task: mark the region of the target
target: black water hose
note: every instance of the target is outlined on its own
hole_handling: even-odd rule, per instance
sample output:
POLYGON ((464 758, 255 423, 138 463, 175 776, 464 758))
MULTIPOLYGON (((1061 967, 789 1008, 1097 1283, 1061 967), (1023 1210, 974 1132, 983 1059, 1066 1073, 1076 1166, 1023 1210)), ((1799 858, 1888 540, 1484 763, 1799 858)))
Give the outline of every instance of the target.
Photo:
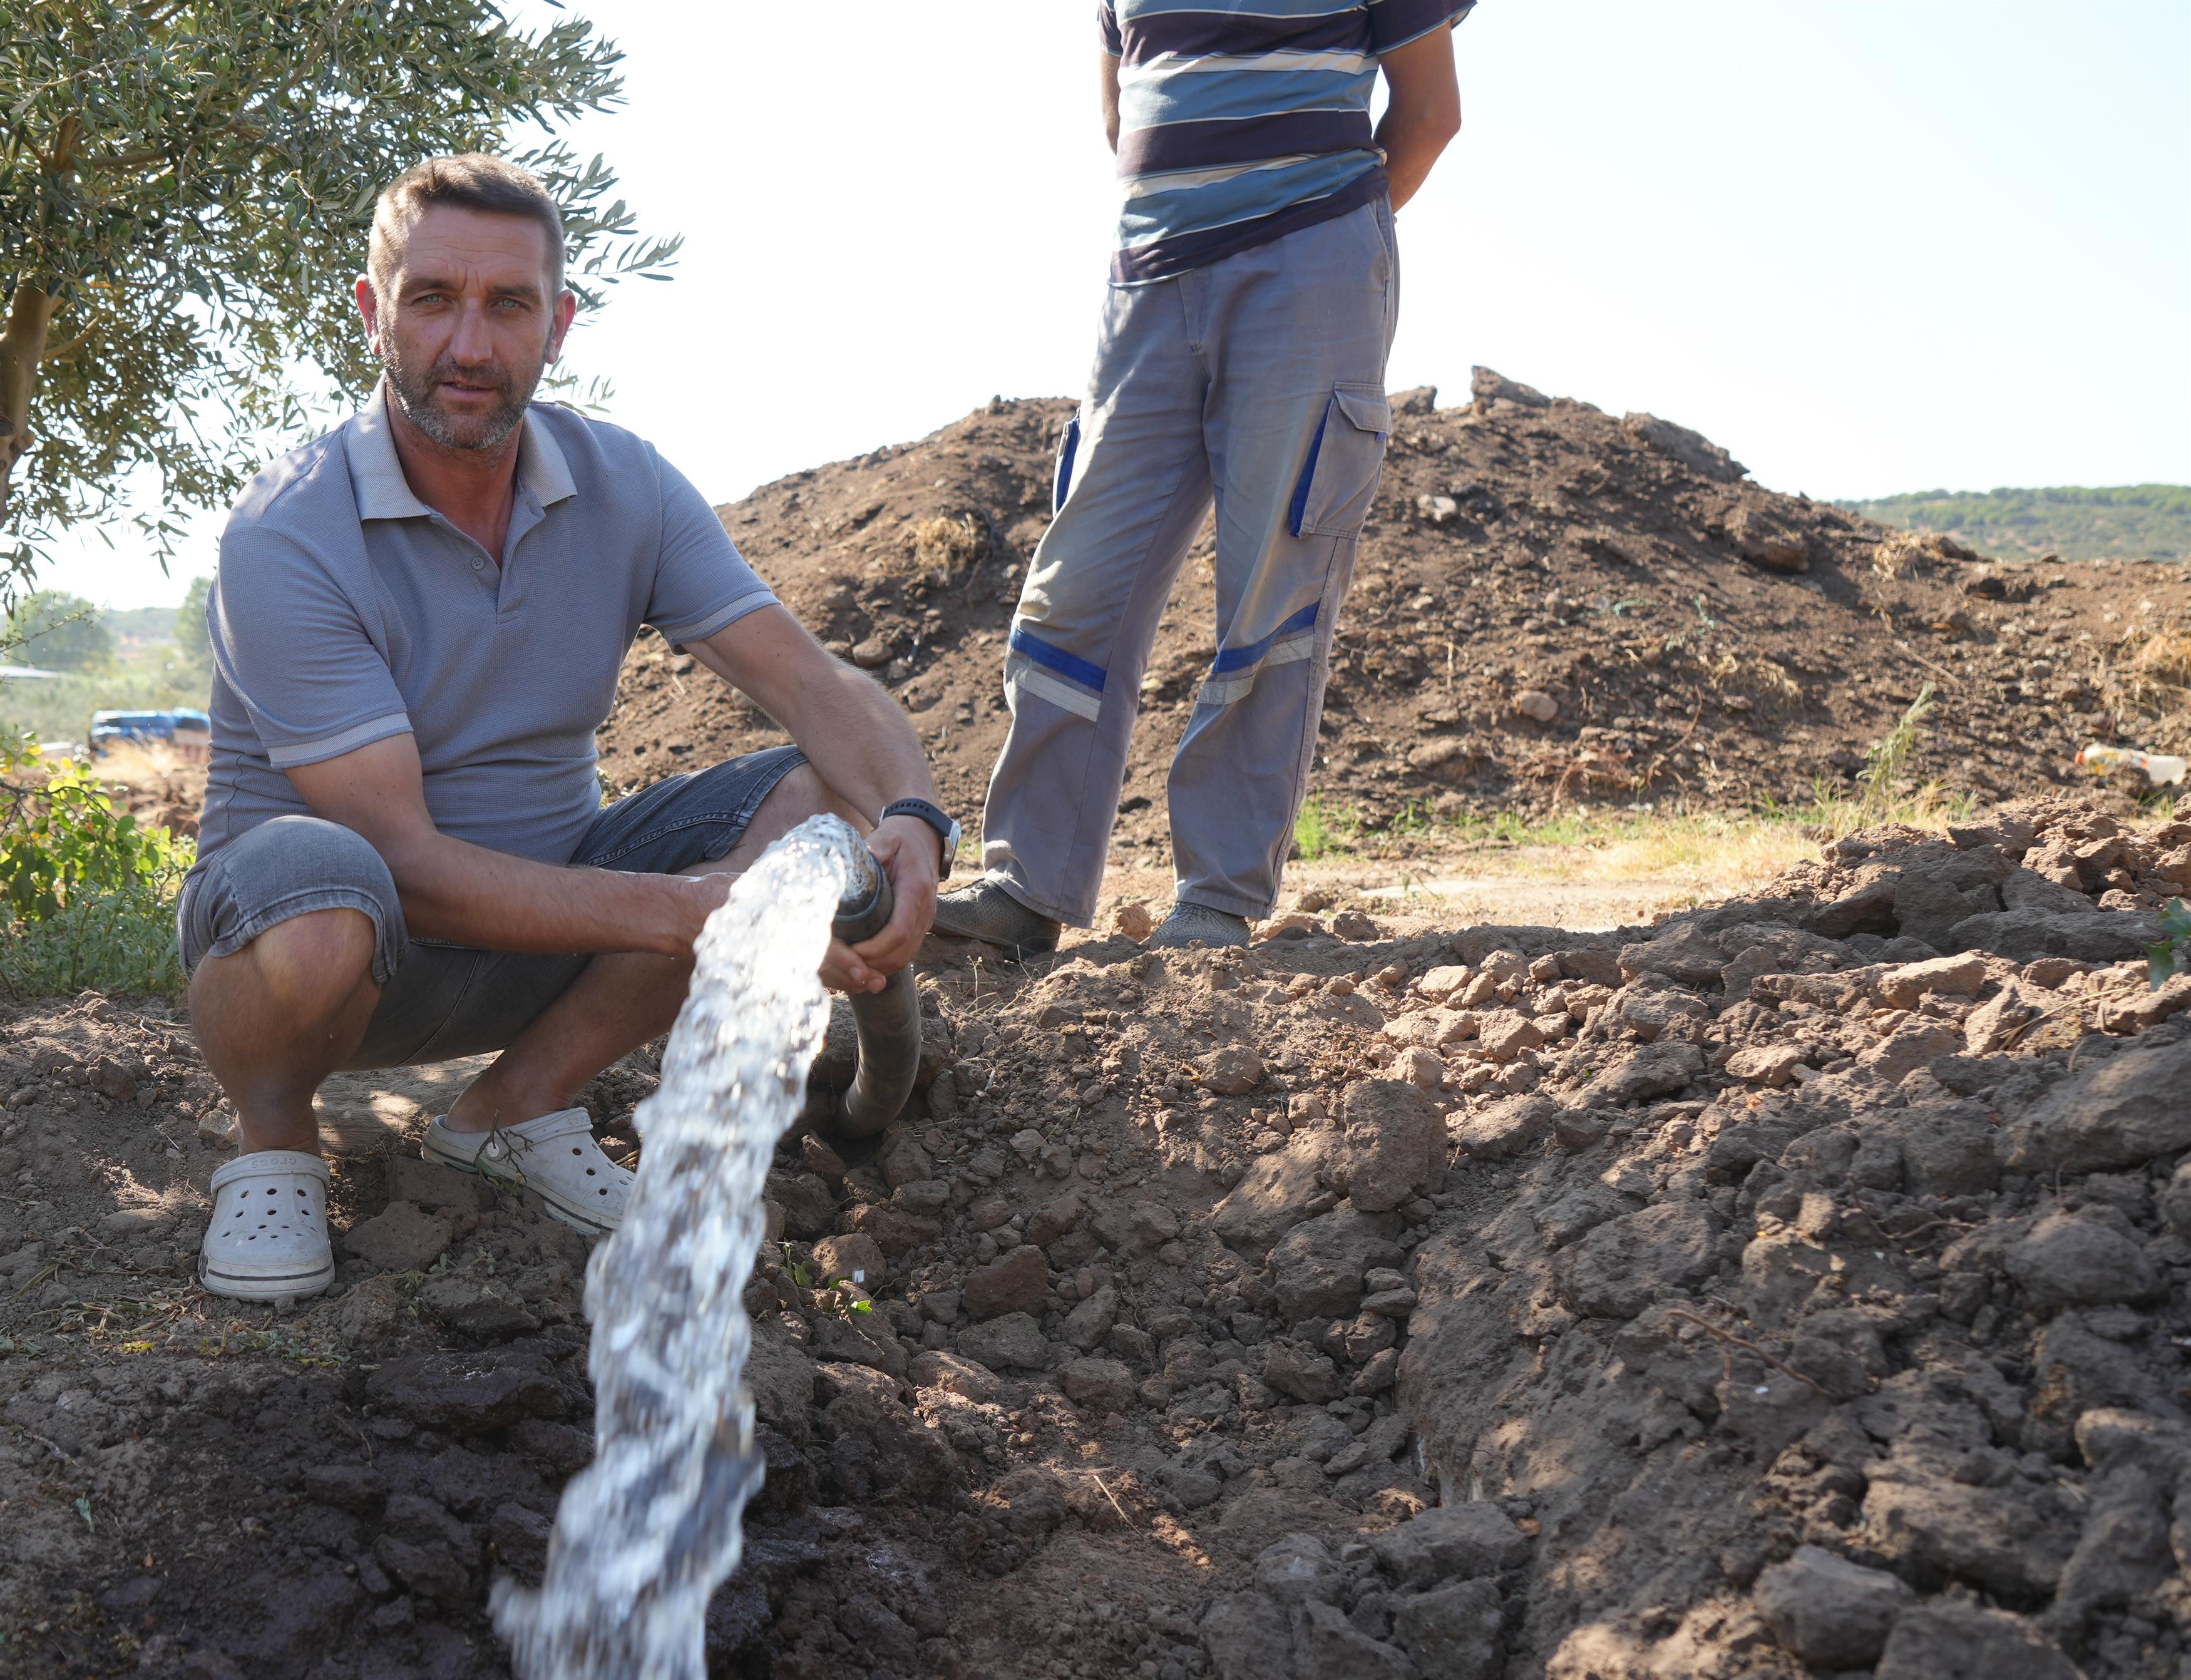
MULTIPOLYGON (((922 1046, 919 994, 910 965, 894 973, 880 993, 855 994, 851 1000, 857 1039, 857 1064, 854 1079, 837 1104, 836 1129, 845 1136, 860 1139, 879 1133, 902 1112, 913 1090, 922 1046)), ((858 875, 840 901, 832 927, 834 936, 849 945, 862 943, 881 931, 892 917, 893 897, 886 874, 863 846, 856 850, 858 875)))

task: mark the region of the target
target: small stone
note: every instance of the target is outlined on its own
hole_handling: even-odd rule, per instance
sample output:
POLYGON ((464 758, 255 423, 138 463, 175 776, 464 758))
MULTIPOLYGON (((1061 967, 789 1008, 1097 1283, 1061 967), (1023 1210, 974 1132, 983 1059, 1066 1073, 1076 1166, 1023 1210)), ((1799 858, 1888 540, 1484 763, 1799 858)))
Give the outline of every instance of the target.
POLYGON ((965 1280, 963 1299, 967 1310, 978 1320, 1015 1313, 1039 1314, 1048 1304, 1050 1271, 1041 1248, 1024 1243, 970 1274, 965 1280))
POLYGON ((864 669, 872 669, 889 663, 895 653, 894 639, 878 635, 867 638, 855 644, 851 650, 852 663, 864 669))
POLYGON ((2146 1299, 2155 1292, 2159 1279, 2153 1263, 2139 1245, 2102 1222, 2057 1211, 2044 1217, 2006 1253, 2006 1267, 2034 1305, 2043 1309, 2069 1306, 2103 1306, 2146 1299))
POLYGON ((1525 1051, 1539 1047, 1545 1042, 1544 1034, 1533 1017, 1513 1010, 1496 1010, 1482 1016, 1478 1022, 1477 1042, 1483 1054, 1493 1062, 1504 1063, 1511 1061, 1525 1051))
POLYGON ((1778 1090, 1793 1082, 1805 1059, 1804 1051, 1795 1045, 1784 1044, 1746 1045, 1734 1051, 1725 1064, 1728 1075, 1750 1084, 1778 1090))
POLYGON ((1447 1064, 1433 1051, 1420 1045, 1403 1050, 1394 1059, 1389 1070, 1397 1078, 1426 1091, 1435 1091, 1442 1086, 1447 1076, 1447 1064))
POLYGON ((1881 1002, 1894 1009, 1911 1009, 1927 994, 1974 998, 1989 977, 1985 958, 1981 954, 1971 952, 1902 965, 1881 976, 1876 988, 1881 1002))
POLYGON ((1068 1398, 1097 1415, 1131 1410, 1136 1400, 1136 1380, 1125 1364, 1113 1358, 1088 1357, 1070 1360, 1060 1368, 1059 1381, 1068 1398))
POLYGON ((1470 1154, 1488 1159, 1505 1160, 1534 1150, 1551 1132, 1562 1111, 1551 1098, 1530 1093, 1508 1097, 1491 1103, 1468 1114, 1454 1130, 1455 1139, 1470 1154))
POLYGON ((1549 723, 1557 717, 1560 709, 1558 703, 1552 695, 1542 690, 1528 689, 1519 692, 1514 698, 1514 709, 1519 715, 1541 723, 1549 723))
POLYGON ((1064 1328, 1065 1340, 1084 1353, 1106 1342, 1117 1319, 1118 1301, 1116 1290, 1106 1285, 1077 1305, 1067 1317, 1064 1328))
POLYGON ((1594 1147, 1605 1137, 1610 1125, 1609 1118, 1601 1112, 1589 1109, 1562 1109, 1554 1117, 1553 1136, 1559 1148, 1569 1153, 1580 1153, 1594 1147))
POLYGON ((1443 1173, 1445 1152, 1444 1125, 1436 1105, 1416 1084, 1383 1079, 1361 1081, 1347 1088, 1341 1103, 1346 1145, 1345 1187, 1354 1207, 1367 1214, 1391 1211, 1431 1186, 1443 1173))
POLYGON ((1350 1392, 1359 1397, 1373 1397, 1393 1387, 1397 1381, 1399 1356, 1398 1349, 1388 1347, 1374 1354, 1355 1375, 1350 1385, 1350 1392))
POLYGON ((822 1139, 810 1132, 802 1135, 799 1141, 801 1155, 805 1165, 811 1172, 830 1184, 841 1183, 847 1170, 846 1164, 837 1152, 822 1139))
POLYGON ((2080 1680, 2077 1667, 2028 1620, 2004 1612, 1938 1601, 1904 1610, 1896 1621, 1875 1675, 1876 1680, 2080 1680))
POLYGON ((765 1182, 766 1198, 784 1208, 786 1232, 795 1239, 808 1240, 828 1234, 834 1228, 837 1200, 823 1178, 811 1172, 777 1170, 769 1171, 765 1182))
POLYGON ((1804 1546, 1789 1560, 1763 1572, 1754 1591, 1759 1609, 1783 1647, 1807 1664, 1827 1668, 1857 1668, 1876 1662, 1897 1615, 1915 1598, 1911 1588, 1890 1572, 1862 1567, 1814 1546, 1804 1546))
POLYGON ((969 1358, 939 1350, 926 1350, 911 1358, 908 1379, 917 1388, 940 1388, 979 1404, 995 1403, 1002 1394, 1004 1384, 991 1368, 969 1358))
POLYGON ((1328 1356, 1296 1342, 1276 1341, 1269 1345, 1266 1353, 1262 1380, 1272 1388, 1313 1405, 1338 1398, 1342 1391, 1337 1367, 1328 1356))
POLYGON ((1518 1568, 1528 1560, 1532 1545, 1499 1505, 1487 1501, 1471 1501, 1434 1507, 1396 1527, 1369 1538, 1382 1566, 1404 1585, 1423 1586, 1442 1579, 1471 1580, 1518 1568))
POLYGON ((1497 1585, 1488 1580, 1454 1582, 1404 1599, 1393 1615, 1393 1642, 1412 1656, 1424 1680, 1496 1680, 1503 1666, 1500 1637, 1504 1604, 1497 1585))
POLYGON ((1332 931, 1339 938, 1352 943, 1366 943, 1380 937, 1380 931, 1375 922, 1362 912, 1348 910, 1341 912, 1332 919, 1332 931))
POLYGON ((813 1267, 818 1284, 848 1280, 874 1294, 888 1278, 887 1265, 882 1249, 872 1236, 857 1233, 822 1238, 815 1243, 812 1251, 813 1267))
POLYGON ((961 1355, 993 1370, 1039 1370, 1047 1369, 1050 1362, 1049 1347, 1035 1318, 1025 1312, 1013 1312, 967 1328, 957 1335, 957 1350, 961 1355))
POLYGON ((1112 920, 1113 931, 1118 935, 1136 943, 1146 940, 1156 925, 1155 918, 1145 904, 1128 900, 1115 908, 1112 920))
POLYGON ((380 1214, 356 1226, 344 1237, 344 1247, 352 1255, 386 1268, 397 1271, 423 1270, 445 1253, 452 1239, 452 1226, 448 1219, 424 1213, 413 1203, 395 1200, 380 1214))
POLYGON ((1955 1027, 1919 1017, 1911 1019, 1858 1057, 1858 1065, 1891 1085, 1898 1085, 1913 1072, 1927 1068, 1936 1057, 1961 1051, 1965 1045, 1965 1034, 1955 1027))
POLYGON ((1349 1583, 1346 1573, 1339 1566, 1326 1543, 1320 1537, 1302 1534, 1288 1535, 1264 1549, 1254 1561, 1255 1586, 1281 1604, 1294 1606, 1312 1601, 1332 1604, 1340 1602, 1349 1583))
POLYGON ((1216 1095, 1226 1096, 1244 1096, 1263 1082, 1266 1073, 1261 1059, 1252 1048, 1243 1045, 1232 1045, 1217 1050, 1206 1059, 1200 1072, 1201 1082, 1216 1095))
POLYGON ((1219 1680, 1266 1680, 1291 1672, 1292 1640, 1288 1616, 1273 1600, 1261 1592, 1236 1592, 1216 1598, 1204 1615, 1198 1630, 1204 1649, 1219 1680))

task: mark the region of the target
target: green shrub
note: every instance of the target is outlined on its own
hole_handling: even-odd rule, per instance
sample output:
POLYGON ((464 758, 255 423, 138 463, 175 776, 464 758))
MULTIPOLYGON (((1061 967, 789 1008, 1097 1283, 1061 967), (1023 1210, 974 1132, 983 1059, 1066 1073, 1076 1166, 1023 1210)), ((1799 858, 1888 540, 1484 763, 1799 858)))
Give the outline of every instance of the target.
POLYGON ((71 994, 87 988, 111 991, 173 990, 181 981, 173 920, 175 896, 195 855, 195 844, 161 829, 141 829, 80 763, 47 764, 34 744, 19 736, 0 737, 0 990, 18 998, 71 994))

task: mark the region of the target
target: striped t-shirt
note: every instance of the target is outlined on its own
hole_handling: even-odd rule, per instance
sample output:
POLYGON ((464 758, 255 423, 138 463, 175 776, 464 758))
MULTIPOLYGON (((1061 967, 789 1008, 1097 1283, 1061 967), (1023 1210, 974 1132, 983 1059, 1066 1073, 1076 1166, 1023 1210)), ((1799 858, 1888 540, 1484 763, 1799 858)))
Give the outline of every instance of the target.
POLYGON ((1113 280, 1127 284, 1166 278, 1352 211, 1386 191, 1386 177, 1369 112, 1379 56, 1462 19, 1475 0, 1098 0, 1103 48, 1120 61, 1118 166, 1125 190, 1113 280))

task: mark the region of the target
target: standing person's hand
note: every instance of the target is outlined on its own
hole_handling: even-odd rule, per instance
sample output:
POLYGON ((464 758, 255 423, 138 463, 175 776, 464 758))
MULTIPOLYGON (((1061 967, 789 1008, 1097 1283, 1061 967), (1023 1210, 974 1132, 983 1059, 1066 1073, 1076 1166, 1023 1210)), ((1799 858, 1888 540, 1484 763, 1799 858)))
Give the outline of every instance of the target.
POLYGON ((854 948, 833 939, 821 971, 826 985, 854 994, 880 992, 891 975, 912 962, 933 920, 942 863, 939 837, 935 829, 916 817, 902 816, 888 818, 868 836, 868 846, 891 881, 893 897, 892 918, 880 932, 854 948))

